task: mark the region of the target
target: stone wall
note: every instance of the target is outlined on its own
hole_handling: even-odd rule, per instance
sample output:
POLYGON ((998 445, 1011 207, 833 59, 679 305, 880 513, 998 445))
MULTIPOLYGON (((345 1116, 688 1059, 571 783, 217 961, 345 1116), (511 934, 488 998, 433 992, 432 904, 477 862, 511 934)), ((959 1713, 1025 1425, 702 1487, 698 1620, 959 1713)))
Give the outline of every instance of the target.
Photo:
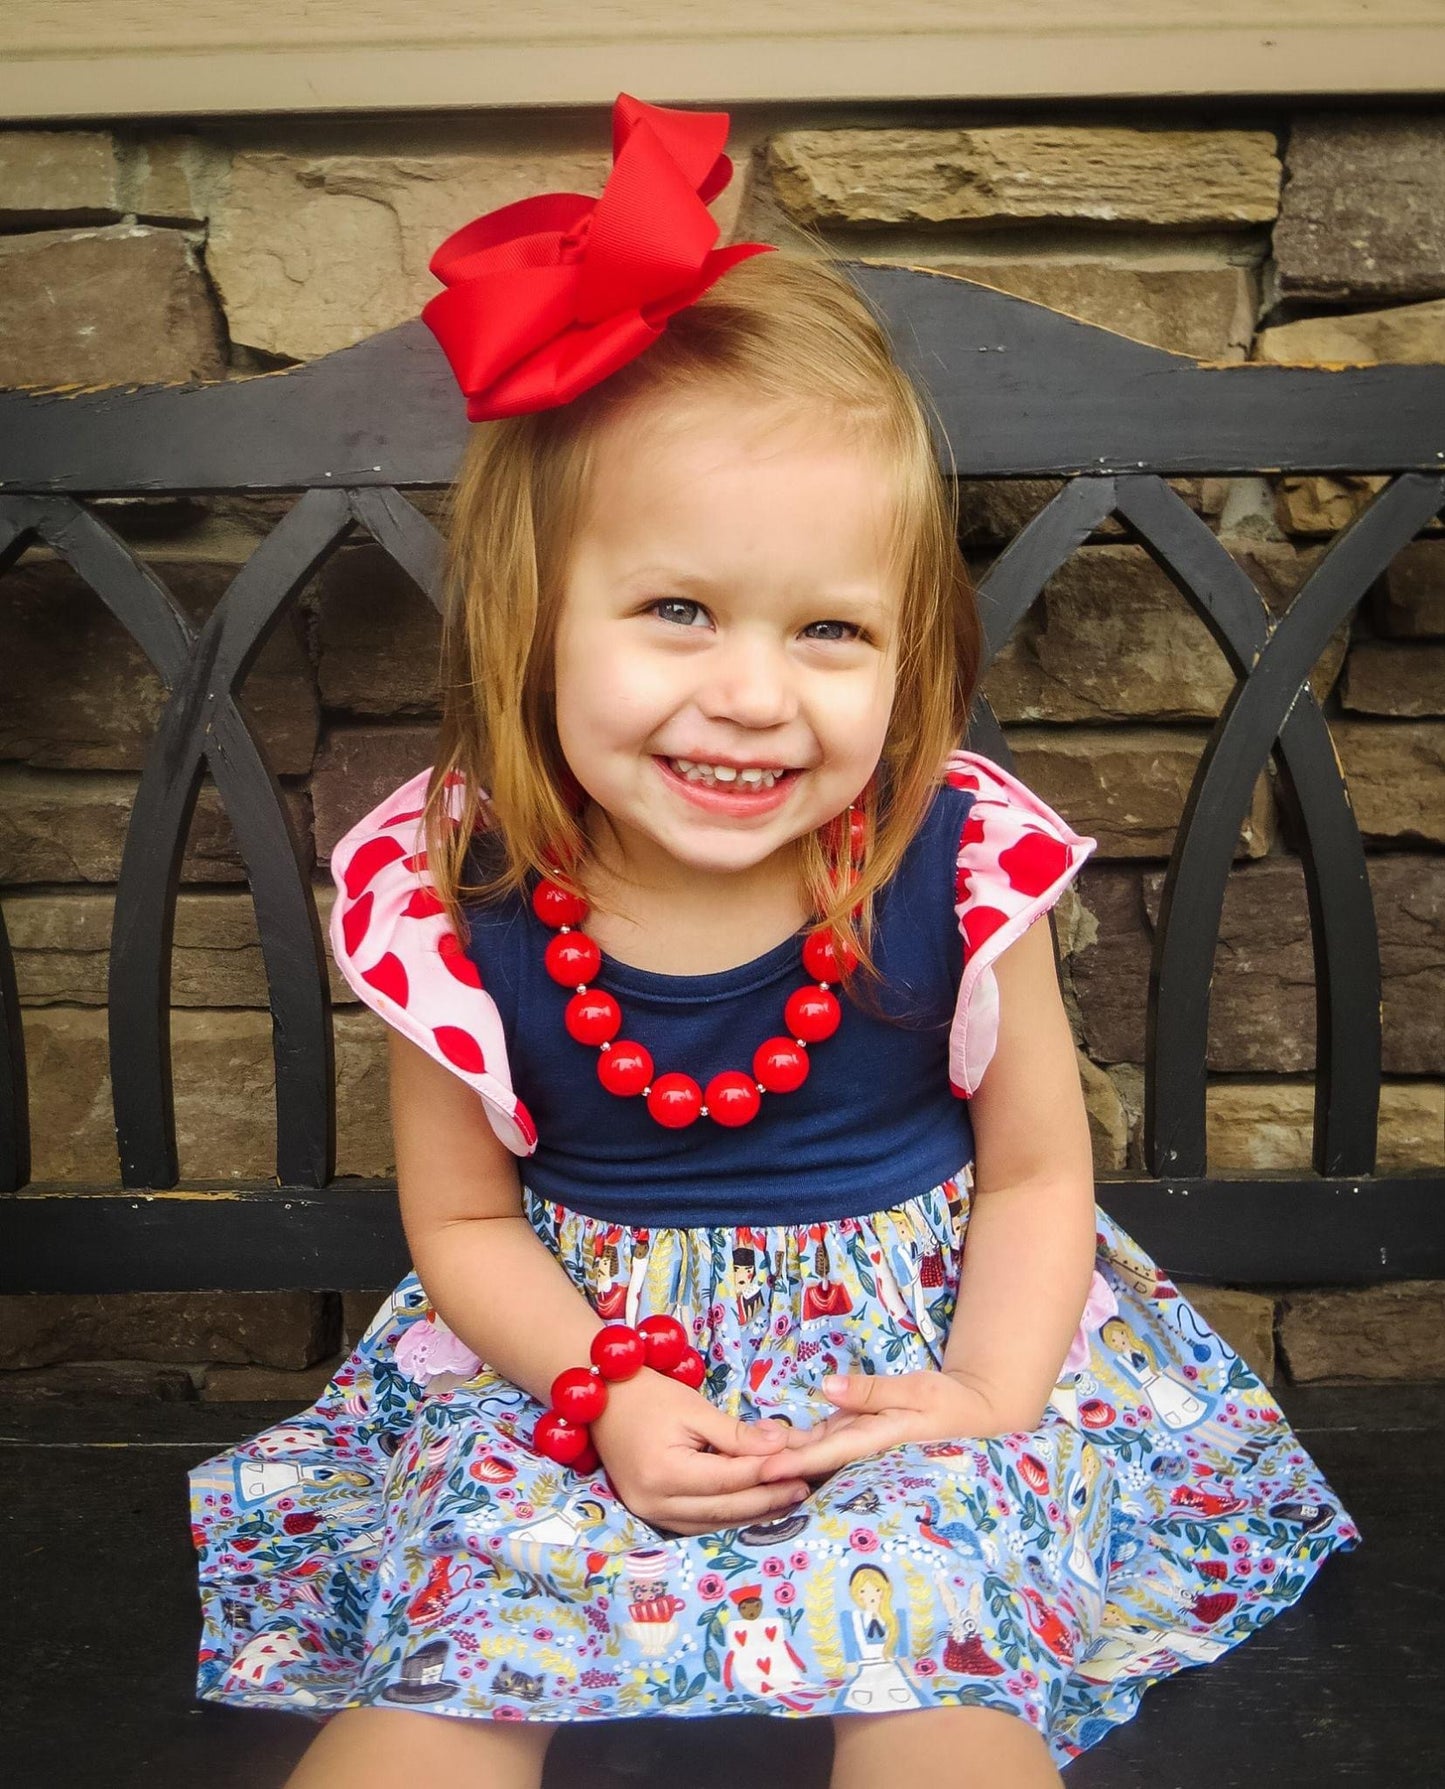
MULTIPOLYGON (((728 233, 952 270, 1153 344, 1213 361, 1445 361, 1445 112, 1298 114, 1283 106, 1209 121, 1126 106, 1073 123, 1019 109, 958 127, 923 112, 867 121, 818 106, 737 121, 738 178, 717 207, 728 233)), ((88 385, 244 377, 326 353, 414 315, 431 292, 430 249, 475 212, 545 189, 597 190, 607 169, 604 120, 492 115, 453 124, 235 121, 186 136, 128 128, 0 132, 0 384, 88 385)), ((986 682, 1025 778, 1102 845, 1060 915, 1070 998, 1101 1171, 1139 1165, 1145 984, 1162 874, 1191 773, 1231 679, 1211 639, 1147 556, 1109 523, 1053 580, 986 682)), ((124 824, 163 692, 137 648, 63 563, 34 550, 0 584, 0 880, 25 1011, 37 1181, 115 1182, 105 1036, 105 959, 124 824)), ((1434 530, 1402 554, 1314 671, 1365 835, 1384 951, 1385 1072, 1380 1167, 1398 1171, 1445 1160, 1445 536, 1434 530)), ((341 549, 259 656, 245 698, 309 849, 324 914, 330 846, 371 801, 428 761, 436 718, 436 619, 425 599, 373 545, 341 549)), ((308 1295, 27 1297, 0 1301, 0 1361, 15 1392, 309 1399, 384 1294, 322 1290, 308 1295)), ((1308 1165, 1313 988, 1299 847, 1269 773, 1241 833, 1216 964, 1210 1035, 1209 1148, 1215 1170, 1308 1165)), ((173 1024, 179 1156, 188 1179, 264 1178, 272 1171, 270 1023, 251 906, 224 814, 207 788, 192 829, 176 923, 173 1024)), ((1439 1285, 1407 1284, 1372 1291, 1196 1289, 1201 1308, 1262 1372, 1298 1381, 1445 1375, 1439 1285)), ((1308 478, 1182 481, 1180 488, 1278 610, 1380 480, 1308 478)), ((102 507, 194 617, 204 617, 286 500, 105 503, 102 507)), ((391 1174, 382 1027, 335 981, 341 1175, 391 1174)), ((980 570, 1054 488, 1038 481, 964 487, 966 545, 980 570)))

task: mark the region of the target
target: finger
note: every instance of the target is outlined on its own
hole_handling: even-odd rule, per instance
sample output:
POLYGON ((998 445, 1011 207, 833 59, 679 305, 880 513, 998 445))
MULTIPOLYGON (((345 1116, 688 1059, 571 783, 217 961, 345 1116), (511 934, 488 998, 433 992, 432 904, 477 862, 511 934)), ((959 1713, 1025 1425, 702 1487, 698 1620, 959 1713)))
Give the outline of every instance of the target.
MULTIPOLYGON (((763 1454, 733 1455, 722 1453, 706 1453, 685 1447, 678 1447, 667 1452, 665 1489, 671 1494, 696 1497, 713 1497, 752 1490, 763 1483, 762 1473, 772 1456, 763 1454)), ((796 1471, 786 1476, 796 1479, 796 1471)))
POLYGON ((920 1376, 915 1374, 882 1375, 870 1374, 830 1375, 821 1380, 821 1389, 825 1397, 840 1409, 855 1413, 872 1412, 899 1407, 915 1409, 920 1407, 921 1389, 917 1382, 920 1376))
POLYGON ((908 1417, 906 1412, 884 1412, 851 1426, 848 1430, 831 1435, 810 1447, 789 1452, 788 1457, 789 1472, 810 1478, 835 1471, 842 1466, 883 1451, 907 1438, 908 1417))
POLYGON ((682 1496, 669 1499, 653 1525, 666 1527, 680 1533, 701 1534, 738 1526, 786 1512, 805 1500, 812 1490, 806 1482, 799 1480, 760 1488, 723 1498, 682 1496))
POLYGON ((770 1419, 747 1420, 727 1417, 720 1412, 710 1410, 700 1415, 697 1425, 697 1433, 721 1453, 731 1455, 771 1454, 787 1447, 791 1433, 789 1425, 770 1419))
POLYGON ((760 1482, 773 1482, 792 1475, 801 1469, 798 1456, 805 1450, 815 1450, 819 1443, 858 1423, 861 1418, 852 1414, 839 1414, 831 1417, 807 1430, 799 1430, 788 1448, 763 1460, 760 1469, 760 1482))

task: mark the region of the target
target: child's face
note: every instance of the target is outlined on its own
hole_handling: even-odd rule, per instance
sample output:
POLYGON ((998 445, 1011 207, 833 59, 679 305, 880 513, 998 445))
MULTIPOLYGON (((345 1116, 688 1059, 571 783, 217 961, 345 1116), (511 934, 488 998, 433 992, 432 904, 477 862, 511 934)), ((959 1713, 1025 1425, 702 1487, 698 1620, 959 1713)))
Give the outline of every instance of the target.
POLYGON ((559 616, 555 655, 557 722, 561 748, 584 791, 611 817, 632 873, 655 884, 757 869, 788 844, 841 813, 866 784, 881 755, 894 692, 899 595, 887 565, 888 480, 874 458, 813 418, 798 423, 714 397, 689 406, 685 417, 646 408, 615 425, 600 444, 590 508, 576 539, 559 616), (771 786, 740 777, 697 783, 676 767, 679 759, 701 766, 786 772, 771 786))

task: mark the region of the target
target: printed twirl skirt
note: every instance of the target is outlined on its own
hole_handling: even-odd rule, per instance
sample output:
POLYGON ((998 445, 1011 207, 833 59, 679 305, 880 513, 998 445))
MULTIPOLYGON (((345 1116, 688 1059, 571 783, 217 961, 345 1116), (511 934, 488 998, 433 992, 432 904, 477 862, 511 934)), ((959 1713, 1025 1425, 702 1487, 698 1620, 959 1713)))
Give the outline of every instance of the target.
MULTIPOLYGON (((1150 1683, 1218 1656, 1300 1597, 1325 1556, 1360 1537, 1264 1386, 1126 1235, 1099 1210, 1097 1272, 1083 1333, 1039 1427, 1027 1433, 896 1447, 840 1470, 785 1517, 696 1537, 675 1537, 631 1515, 600 1472, 584 1479, 534 1453, 527 1442, 540 1405, 478 1363, 435 1317, 414 1274, 404 1279, 314 1406, 194 1469, 190 1486, 204 1616, 198 1692, 211 1701, 324 1715, 356 1705, 406 1706, 445 1715, 554 1722, 746 1712, 801 1717, 970 1703, 1010 1710, 1040 1729, 1060 1765, 1130 1717, 1150 1683)), ((952 1313, 972 1182, 970 1172, 882 1213, 821 1224, 732 1230, 619 1228, 526 1195, 532 1225, 603 1315, 629 1321, 663 1310, 689 1321, 710 1368, 705 1393, 730 1414, 816 1422, 832 1408, 814 1388, 831 1371, 897 1373, 939 1365, 952 1313)))

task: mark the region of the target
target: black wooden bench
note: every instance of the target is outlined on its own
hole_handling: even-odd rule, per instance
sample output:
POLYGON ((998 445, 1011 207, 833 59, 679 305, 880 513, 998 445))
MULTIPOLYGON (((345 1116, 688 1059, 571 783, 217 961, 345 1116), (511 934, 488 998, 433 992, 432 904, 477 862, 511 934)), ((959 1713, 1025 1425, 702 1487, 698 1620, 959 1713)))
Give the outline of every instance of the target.
MULTIPOLYGON (((990 651, 997 654, 1060 564, 1111 516, 1153 556, 1208 628, 1237 678, 1198 766, 1163 885, 1148 996, 1143 1171, 1102 1178, 1098 1200, 1164 1267, 1182 1279, 1273 1287, 1445 1278, 1445 1168, 1375 1175, 1381 1045, 1379 949, 1363 844, 1308 674, 1335 630, 1445 500, 1445 367, 1205 367, 953 277, 856 263, 851 272, 884 311, 902 355, 931 393, 963 478, 1065 480, 993 564, 981 592, 990 651), (1272 753, 1295 825, 1310 904, 1316 978, 1316 1094, 1312 1172, 1225 1176, 1207 1172, 1205 1106, 1209 990, 1226 880, 1256 779, 1272 753), (1258 590, 1167 480, 1267 473, 1382 473, 1388 480, 1273 624, 1258 590)), ((415 321, 295 370, 217 385, 49 394, 0 391, 0 574, 35 541, 63 556, 142 646, 168 692, 129 822, 116 898, 109 985, 110 1061, 121 1185, 57 1187, 30 1182, 25 1061, 11 952, 0 938, 0 1291, 315 1290, 389 1285, 406 1269, 404 1242, 386 1183, 336 1179, 332 1036, 325 961, 308 868, 276 779, 237 699, 263 641, 347 534, 366 530, 425 591, 436 593, 440 537, 405 494, 447 484, 466 433, 450 374, 429 333, 415 321), (175 1144, 169 1046, 170 947, 183 847, 205 769, 228 812, 254 897, 275 1030, 276 1178, 252 1185, 181 1183, 175 1144), (296 497, 199 629, 92 504, 97 497, 221 493, 296 497)), ((289 1718, 193 1705, 190 1692, 197 1621, 184 1514, 184 1467, 278 1416, 274 1405, 10 1411, 12 1579, 28 1606, 7 1675, 21 1706, 7 1728, 32 1782, 278 1782, 311 1730, 289 1718)), ((1152 1691, 1137 1719, 1069 1768, 1074 1785, 1313 1783, 1332 1773, 1394 1784, 1445 1780, 1445 1746, 1425 1708, 1426 1672, 1445 1636, 1432 1490, 1442 1463, 1440 1391, 1411 1387, 1298 1389, 1284 1403, 1367 1538, 1242 1651, 1152 1691)), ((564 1733, 548 1768, 550 1784, 827 1778, 819 1723, 732 1720, 725 1745, 701 1722, 564 1733)), ((980 702, 969 743, 1009 763, 1000 729, 980 702)))

